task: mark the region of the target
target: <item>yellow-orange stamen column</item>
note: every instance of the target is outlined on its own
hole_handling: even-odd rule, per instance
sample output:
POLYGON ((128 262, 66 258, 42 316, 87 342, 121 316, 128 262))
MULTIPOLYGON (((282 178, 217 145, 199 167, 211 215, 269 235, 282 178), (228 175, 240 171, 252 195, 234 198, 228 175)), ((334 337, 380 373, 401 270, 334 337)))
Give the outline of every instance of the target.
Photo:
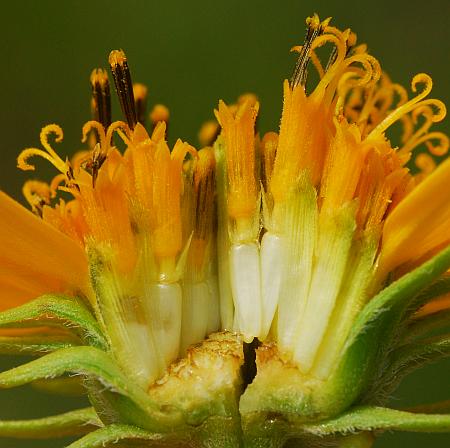
POLYGON ((228 264, 231 289, 235 311, 233 330, 240 331, 244 336, 245 340, 249 342, 255 337, 260 337, 262 320, 261 284, 259 248, 259 214, 260 192, 259 183, 257 179, 257 172, 255 150, 255 122, 259 105, 254 99, 246 99, 234 110, 221 101, 216 115, 222 127, 223 133, 224 155, 226 176, 226 212, 229 236, 228 260, 218 262, 228 264))
POLYGON ((179 352, 182 318, 182 289, 180 283, 186 258, 186 251, 183 247, 181 206, 182 184, 182 167, 185 156, 189 151, 195 158, 196 150, 179 139, 171 152, 164 138, 165 124, 161 123, 155 127, 151 140, 140 123, 136 126, 133 137, 125 155, 129 172, 130 193, 135 199, 133 206, 133 218, 138 229, 137 237, 140 247, 140 256, 136 276, 140 281, 143 294, 142 306, 149 326, 159 368, 160 376, 170 363, 177 358, 179 352))

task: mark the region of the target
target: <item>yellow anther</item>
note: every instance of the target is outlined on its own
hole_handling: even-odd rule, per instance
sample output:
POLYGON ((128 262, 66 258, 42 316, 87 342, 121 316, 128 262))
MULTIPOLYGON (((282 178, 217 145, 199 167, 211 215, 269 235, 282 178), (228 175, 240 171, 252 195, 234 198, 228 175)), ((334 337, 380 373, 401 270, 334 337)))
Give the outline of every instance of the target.
POLYGON ((314 13, 313 16, 309 17, 307 17, 305 21, 307 26, 313 28, 317 28, 320 24, 320 19, 317 13, 314 13))
POLYGON ((258 98, 256 95, 250 92, 249 92, 242 94, 238 97, 237 102, 238 105, 241 105, 247 102, 248 102, 251 107, 259 107, 258 98))
POLYGON ((153 108, 149 116, 149 117, 151 121, 154 126, 158 123, 163 121, 167 123, 169 120, 170 116, 170 112, 168 108, 164 105, 162 104, 156 104, 153 108))
POLYGON ((209 146, 213 144, 220 130, 220 126, 216 120, 208 120, 202 125, 197 136, 201 146, 209 146))
POLYGON ((145 101, 147 97, 148 93, 148 89, 144 84, 138 83, 134 83, 133 86, 133 90, 134 96, 136 101, 145 101))
POLYGON ((133 83, 133 91, 135 103, 135 107, 137 116, 138 123, 145 124, 145 117, 147 105, 148 88, 144 84, 138 83, 133 83))
POLYGON ((332 18, 330 17, 329 17, 322 21, 321 22, 318 13, 314 13, 313 16, 309 17, 306 18, 305 22, 308 27, 312 29, 320 28, 325 29, 329 24, 332 18))
POLYGON ((109 88, 109 84, 107 72, 101 68, 96 68, 91 72, 90 79, 92 86, 96 86, 97 85, 101 87, 103 89, 109 88))
POLYGON ((112 50, 109 55, 108 60, 110 65, 113 66, 119 65, 122 66, 127 62, 127 59, 123 50, 119 49, 121 50, 112 50))

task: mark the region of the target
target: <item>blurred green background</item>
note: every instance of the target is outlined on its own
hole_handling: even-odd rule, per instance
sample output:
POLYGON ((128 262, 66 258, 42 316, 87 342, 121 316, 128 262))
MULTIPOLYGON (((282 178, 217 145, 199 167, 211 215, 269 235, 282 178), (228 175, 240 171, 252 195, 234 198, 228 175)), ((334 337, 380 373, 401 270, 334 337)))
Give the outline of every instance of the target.
MULTIPOLYGON (((23 0, 1 3, 0 51, 1 57, 0 80, 2 104, 0 111, 1 150, 3 158, 0 164, 0 188, 19 200, 22 182, 31 176, 15 170, 15 159, 21 148, 39 145, 39 132, 43 124, 56 122, 64 128, 65 138, 59 153, 71 154, 80 147, 81 126, 89 117, 89 75, 92 68, 107 65, 107 55, 112 48, 123 48, 127 53, 134 80, 149 85, 150 104, 162 102, 171 109, 170 140, 180 137, 195 144, 199 125, 210 117, 219 98, 232 102, 241 92, 254 91, 261 100, 260 126, 262 131, 277 129, 280 117, 282 80, 290 75, 295 60, 288 48, 303 41, 305 16, 317 11, 321 17, 332 16, 334 24, 341 28, 350 27, 358 34, 359 41, 367 42, 371 51, 394 80, 408 86, 413 74, 424 71, 434 76, 434 95, 449 104, 450 34, 450 0, 404 1, 381 0, 373 1, 256 1, 229 0, 225 1, 83 1, 23 0)), ((404 406, 450 398, 450 362, 445 362, 410 377, 392 399, 393 406, 404 406)), ((54 413, 84 404, 75 398, 60 399, 25 389, 0 392, 0 418, 28 418, 54 413)), ((385 434, 379 440, 375 447, 450 447, 450 435, 385 434)), ((30 447, 63 447, 66 441, 19 441, 2 439, 1 448, 30 447)), ((47 165, 38 163, 39 176, 48 179, 53 172, 47 165)), ((17 360, 2 360, 0 370, 13 365, 17 360)), ((449 132, 448 119, 439 129, 449 132)), ((116 101, 114 115, 120 118, 116 101)))

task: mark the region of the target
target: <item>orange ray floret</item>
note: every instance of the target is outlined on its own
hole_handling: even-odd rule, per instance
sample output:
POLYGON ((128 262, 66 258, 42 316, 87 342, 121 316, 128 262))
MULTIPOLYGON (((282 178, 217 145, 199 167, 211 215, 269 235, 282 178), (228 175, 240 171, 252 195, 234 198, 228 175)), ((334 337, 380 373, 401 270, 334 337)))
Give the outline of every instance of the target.
POLYGON ((81 293, 85 296, 89 296, 88 279, 88 265, 86 255, 82 247, 78 243, 62 233, 24 208, 5 194, 0 191, 0 246, 2 250, 0 261, 0 309, 5 309, 36 297, 44 293, 81 293))
POLYGON ((418 310, 415 316, 419 318, 427 316, 442 311, 450 310, 450 294, 446 294, 439 297, 428 303, 418 310))
POLYGON ((434 249, 450 242, 450 190, 447 183, 450 178, 450 159, 447 159, 428 177, 398 204, 386 221, 383 232, 382 249, 380 259, 380 271, 387 273, 404 263, 420 258, 434 249))

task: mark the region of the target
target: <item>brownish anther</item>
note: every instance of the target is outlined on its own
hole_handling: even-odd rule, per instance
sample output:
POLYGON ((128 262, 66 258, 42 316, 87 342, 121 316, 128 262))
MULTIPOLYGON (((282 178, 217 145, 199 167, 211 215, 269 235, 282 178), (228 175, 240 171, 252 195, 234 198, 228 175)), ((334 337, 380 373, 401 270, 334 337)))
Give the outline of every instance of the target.
POLYGON ((98 68, 93 70, 90 77, 90 81, 92 90, 92 109, 93 119, 100 122, 106 130, 111 123, 111 104, 110 87, 107 72, 100 68, 98 68))
POLYGON ((116 91, 119 98, 120 106, 130 128, 130 129, 134 129, 138 121, 135 106, 135 102, 133 90, 133 86, 126 56, 123 50, 113 50, 109 56, 109 62, 114 80, 116 91))

